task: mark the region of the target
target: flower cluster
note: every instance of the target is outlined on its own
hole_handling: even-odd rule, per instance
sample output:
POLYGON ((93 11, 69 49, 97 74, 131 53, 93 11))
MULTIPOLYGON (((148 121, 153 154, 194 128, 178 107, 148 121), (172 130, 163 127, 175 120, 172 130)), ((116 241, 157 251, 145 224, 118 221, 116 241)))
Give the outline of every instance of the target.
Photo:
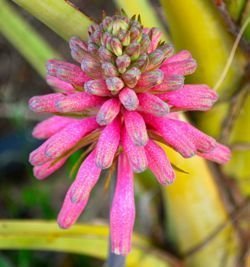
POLYGON ((94 24, 89 27, 89 37, 87 42, 73 36, 70 41, 71 55, 81 66, 58 60, 49 60, 47 64, 47 81, 51 86, 56 88, 57 92, 50 94, 31 98, 29 104, 32 111, 40 113, 50 113, 54 115, 40 123, 34 128, 33 136, 39 139, 47 139, 42 145, 30 154, 30 162, 34 167, 34 175, 39 179, 45 178, 60 168, 75 151, 84 148, 86 156, 79 169, 76 177, 67 193, 61 210, 58 217, 58 223, 63 228, 68 228, 76 221, 87 204, 91 191, 99 179, 101 171, 117 164, 116 186, 110 213, 111 241, 113 253, 126 255, 130 250, 131 237, 135 218, 135 210, 133 186, 133 173, 139 173, 149 168, 161 184, 165 185, 171 183, 176 176, 166 154, 158 143, 163 143, 180 153, 183 157, 188 158, 196 154, 207 159, 220 163, 225 163, 230 158, 230 151, 224 146, 220 144, 188 123, 178 119, 178 111, 186 111, 195 110, 204 111, 209 110, 217 99, 217 94, 207 86, 202 84, 192 84, 184 85, 184 76, 194 73, 196 66, 196 62, 188 51, 184 51, 174 54, 173 47, 161 41, 161 32, 156 28, 144 28, 135 16, 130 19, 123 14, 110 17, 105 17, 99 25, 94 24))

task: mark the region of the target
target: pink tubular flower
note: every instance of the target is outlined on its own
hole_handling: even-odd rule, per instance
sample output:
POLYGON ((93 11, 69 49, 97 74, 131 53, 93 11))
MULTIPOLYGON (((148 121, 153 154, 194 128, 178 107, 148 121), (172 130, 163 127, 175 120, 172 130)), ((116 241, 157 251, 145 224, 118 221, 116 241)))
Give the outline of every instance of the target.
POLYGON ((39 113, 53 113, 52 117, 38 124, 33 131, 33 136, 39 139, 47 139, 42 145, 30 154, 30 162, 34 167, 34 175, 39 179, 44 179, 60 168, 75 151, 88 148, 89 153, 86 158, 81 164, 76 178, 67 193, 58 218, 59 225, 63 228, 68 228, 76 221, 87 204, 91 191, 97 182, 103 169, 108 169, 118 162, 116 185, 110 216, 112 252, 125 255, 130 251, 132 234, 135 216, 135 210, 133 184, 133 173, 139 173, 149 168, 161 184, 165 185, 173 182, 175 174, 168 158, 164 151, 157 142, 165 143, 186 158, 198 155, 204 158, 221 164, 227 162, 230 157, 230 150, 188 123, 178 119, 177 111, 197 110, 202 111, 209 110, 217 99, 217 94, 207 86, 202 84, 184 85, 184 76, 193 73, 197 67, 196 62, 188 51, 182 51, 174 55, 173 46, 160 41, 161 33, 157 28, 145 29, 135 17, 130 19, 124 15, 116 15, 112 17, 105 17, 100 25, 94 24, 89 27, 89 39, 85 41, 73 36, 70 41, 71 55, 80 64, 74 64, 57 60, 49 60, 47 64, 47 82, 56 89, 56 93, 31 98, 29 104, 32 111, 39 113))

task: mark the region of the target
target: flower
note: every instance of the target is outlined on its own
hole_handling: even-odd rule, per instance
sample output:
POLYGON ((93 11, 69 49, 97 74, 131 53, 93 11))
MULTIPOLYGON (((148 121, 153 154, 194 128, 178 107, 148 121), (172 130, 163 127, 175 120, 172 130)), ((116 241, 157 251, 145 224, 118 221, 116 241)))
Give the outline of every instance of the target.
POLYGON ((39 139, 47 139, 42 145, 30 154, 30 162, 34 167, 34 175, 39 179, 44 179, 60 168, 75 151, 84 148, 86 156, 79 169, 76 177, 68 191, 58 217, 58 223, 63 228, 68 228, 76 221, 87 204, 91 191, 97 182, 103 169, 107 169, 117 164, 117 178, 110 216, 111 237, 112 251, 118 254, 126 255, 130 250, 131 237, 135 218, 135 210, 133 186, 133 173, 139 173, 149 168, 161 184, 166 185, 172 183, 175 177, 175 173, 167 156, 159 143, 163 143, 169 146, 186 158, 194 156, 195 154, 218 163, 226 163, 230 157, 230 152, 228 148, 220 144, 188 123, 180 120, 177 112, 195 110, 204 111, 209 110, 217 99, 217 94, 205 84, 192 84, 184 85, 184 76, 194 73, 196 66, 196 62, 188 51, 184 51, 174 54, 172 46, 160 40, 161 34, 157 28, 148 29, 143 27, 140 22, 135 16, 130 19, 123 14, 110 17, 105 17, 101 23, 91 25, 89 29, 89 38, 87 42, 75 37, 70 38, 71 55, 81 66, 58 60, 49 60, 47 64, 47 81, 51 86, 56 88, 57 92, 51 94, 30 98, 29 105, 32 111, 40 113, 50 113, 54 115, 38 124, 33 131, 33 136, 39 139))

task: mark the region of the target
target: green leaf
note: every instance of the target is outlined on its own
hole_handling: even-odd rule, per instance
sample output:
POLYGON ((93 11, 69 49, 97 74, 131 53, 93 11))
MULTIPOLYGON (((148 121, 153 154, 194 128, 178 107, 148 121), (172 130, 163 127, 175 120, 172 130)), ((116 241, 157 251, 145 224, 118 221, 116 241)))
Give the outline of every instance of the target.
POLYGON ((58 0, 23 0, 12 0, 17 4, 26 10, 34 16, 45 24, 55 32, 62 37, 68 41, 71 36, 78 36, 84 39, 87 34, 87 27, 92 23, 90 19, 76 8, 68 1, 58 0))
MULTIPOLYGON (((101 259, 105 259, 107 255, 108 243, 108 227, 104 226, 90 225, 76 225, 67 230, 61 230, 56 223, 52 222, 38 221, 16 221, 4 220, 0 222, 0 249, 20 249, 43 250, 57 251, 84 254, 101 259)), ((149 242, 134 234, 133 241, 133 249, 127 259, 127 267, 150 267, 154 266, 161 267, 178 267, 179 265, 176 261, 151 246, 149 242)))
POLYGON ((0 31, 9 41, 27 60, 42 76, 45 76, 45 62, 50 58, 59 57, 58 55, 45 41, 13 8, 4 0, 0 0, 0 31))

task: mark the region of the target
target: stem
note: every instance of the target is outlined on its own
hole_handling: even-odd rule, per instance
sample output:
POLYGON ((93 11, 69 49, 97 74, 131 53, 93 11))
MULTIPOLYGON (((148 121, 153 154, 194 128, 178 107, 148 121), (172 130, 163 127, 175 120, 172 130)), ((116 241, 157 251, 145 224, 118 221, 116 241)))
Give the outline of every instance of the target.
POLYGON ((115 254, 111 252, 111 245, 109 242, 109 249, 108 258, 104 266, 105 267, 124 267, 125 265, 126 257, 124 256, 115 254))
MULTIPOLYGON (((118 255, 112 252, 111 247, 111 235, 109 238, 109 246, 108 257, 106 262, 104 265, 104 267, 124 267, 125 265, 126 257, 121 255, 118 255)), ((110 208, 111 210, 112 201, 114 196, 115 188, 115 184, 117 173, 117 165, 115 162, 115 166, 112 174, 111 174, 110 191, 110 198, 109 200, 110 204, 110 208)))

